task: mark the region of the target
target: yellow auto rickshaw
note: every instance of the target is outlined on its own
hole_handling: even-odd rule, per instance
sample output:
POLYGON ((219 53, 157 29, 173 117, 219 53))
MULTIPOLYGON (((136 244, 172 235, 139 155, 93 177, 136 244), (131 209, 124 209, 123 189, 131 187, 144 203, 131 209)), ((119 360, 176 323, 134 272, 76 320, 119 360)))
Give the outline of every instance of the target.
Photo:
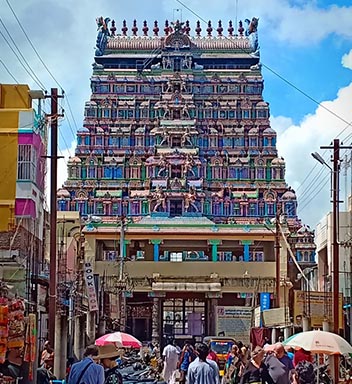
POLYGON ((227 357, 228 353, 230 352, 232 347, 235 343, 235 339, 229 337, 211 336, 206 336, 208 337, 204 337, 203 342, 207 344, 211 350, 215 353, 218 358, 218 362, 219 366, 220 376, 223 376, 227 357))

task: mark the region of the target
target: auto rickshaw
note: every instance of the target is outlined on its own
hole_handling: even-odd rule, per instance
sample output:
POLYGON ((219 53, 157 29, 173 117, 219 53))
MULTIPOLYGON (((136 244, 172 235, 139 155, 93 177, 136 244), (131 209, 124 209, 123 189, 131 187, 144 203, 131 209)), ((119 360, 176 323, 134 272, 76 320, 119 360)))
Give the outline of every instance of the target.
POLYGON ((217 355, 219 362, 219 366, 220 376, 223 376, 227 357, 228 353, 230 352, 232 347, 235 343, 235 339, 229 337, 211 336, 206 336, 208 337, 204 337, 203 342, 207 344, 212 351, 217 355))

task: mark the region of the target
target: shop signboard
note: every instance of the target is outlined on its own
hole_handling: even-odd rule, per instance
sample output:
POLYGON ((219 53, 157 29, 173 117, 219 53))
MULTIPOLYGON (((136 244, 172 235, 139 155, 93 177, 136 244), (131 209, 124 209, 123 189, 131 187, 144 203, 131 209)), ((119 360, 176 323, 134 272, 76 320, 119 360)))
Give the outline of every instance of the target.
POLYGON ((91 263, 87 261, 84 265, 84 273, 87 292, 89 309, 92 313, 92 311, 97 311, 99 310, 96 291, 94 277, 93 267, 91 263))
POLYGON ((216 327, 217 335, 222 334, 226 336, 232 337, 239 341, 241 341, 245 344, 249 344, 250 340, 250 331, 252 320, 253 311, 251 307, 237 306, 217 306, 216 315, 216 327))
MULTIPOLYGON (((310 291, 302 291, 294 290, 294 301, 293 312, 294 324, 298 326, 302 326, 302 320, 304 316, 310 314, 311 324, 312 328, 322 328, 323 322, 325 320, 332 323, 332 316, 333 296, 332 292, 310 291)), ((343 329, 343 297, 341 292, 339 298, 339 328, 343 329)))
POLYGON ((287 307, 281 307, 279 308, 269 309, 262 312, 264 326, 266 327, 270 327, 285 326, 290 323, 289 322, 289 308, 287 307))

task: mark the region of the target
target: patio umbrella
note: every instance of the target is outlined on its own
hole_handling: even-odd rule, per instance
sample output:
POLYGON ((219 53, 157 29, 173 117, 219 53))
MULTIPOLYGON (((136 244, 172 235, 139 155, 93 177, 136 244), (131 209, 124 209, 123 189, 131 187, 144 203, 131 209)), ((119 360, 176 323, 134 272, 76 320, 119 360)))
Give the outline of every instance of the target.
POLYGON ((352 346, 348 342, 338 335, 334 333, 323 331, 316 330, 318 331, 312 331, 302 332, 294 335, 284 341, 283 344, 295 348, 302 348, 312 353, 319 354, 325 354, 329 355, 336 354, 347 354, 352 353, 352 346))
POLYGON ((142 344, 138 339, 131 335, 126 333, 120 332, 116 332, 108 334, 102 336, 95 341, 95 345, 100 346, 102 346, 110 344, 114 344, 116 347, 121 348, 127 347, 136 348, 141 348, 142 344))

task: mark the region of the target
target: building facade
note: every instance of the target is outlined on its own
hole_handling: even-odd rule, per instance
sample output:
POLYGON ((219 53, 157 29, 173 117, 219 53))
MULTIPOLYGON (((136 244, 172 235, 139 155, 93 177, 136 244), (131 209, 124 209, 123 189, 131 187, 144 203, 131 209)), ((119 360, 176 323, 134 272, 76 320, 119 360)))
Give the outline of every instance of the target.
MULTIPOLYGON (((350 325, 351 318, 352 290, 352 277, 351 273, 352 253, 351 230, 352 226, 352 197, 350 196, 348 200, 348 206, 346 211, 339 212, 338 219, 339 264, 339 291, 343 294, 346 319, 350 333, 352 328, 350 325)), ((317 249, 318 275, 319 291, 330 293, 332 291, 333 257, 333 223, 331 212, 324 216, 317 226, 317 235, 316 239, 317 249)), ((328 318, 331 318, 332 310, 332 302, 330 299, 324 307, 324 312, 328 318)))
MULTIPOLYGON (((44 209, 45 205, 45 177, 47 136, 46 123, 40 109, 40 101, 45 97, 41 91, 33 91, 26 85, 14 85, 0 84, 0 131, 1 151, 0 174, 0 239, 1 281, 9 286, 10 292, 26 299, 28 304, 27 308, 28 312, 46 312, 45 305, 48 281, 45 273, 44 250, 45 223, 47 222, 47 214, 44 209), (33 105, 33 100, 38 100, 39 106, 36 110, 33 105)), ((48 325, 44 324, 42 328, 46 329, 48 325)))
POLYGON ((127 23, 123 20, 121 34, 113 21, 110 28, 108 19, 99 18, 97 44, 91 80, 92 97, 85 105, 84 129, 78 132, 75 156, 68 162, 68 179, 58 193, 58 210, 63 211, 79 211, 86 224, 83 229, 85 237, 85 260, 93 264, 104 293, 100 317, 130 331, 143 340, 159 340, 166 335, 183 336, 200 336, 225 331, 216 319, 224 307, 256 306, 262 297, 269 297, 266 309, 272 305, 276 294, 284 296, 285 290, 280 282, 287 277, 287 245, 277 234, 273 221, 282 216, 284 229, 294 233, 302 226, 297 216, 297 201, 295 193, 285 182, 285 161, 277 153, 275 132, 270 126, 269 104, 264 99, 256 17, 234 27, 231 21, 225 31, 221 22, 213 28, 210 21, 203 35, 199 21, 192 32, 189 22, 167 22, 160 29, 156 21, 150 30, 145 21, 139 34, 136 20, 129 34, 127 23))

